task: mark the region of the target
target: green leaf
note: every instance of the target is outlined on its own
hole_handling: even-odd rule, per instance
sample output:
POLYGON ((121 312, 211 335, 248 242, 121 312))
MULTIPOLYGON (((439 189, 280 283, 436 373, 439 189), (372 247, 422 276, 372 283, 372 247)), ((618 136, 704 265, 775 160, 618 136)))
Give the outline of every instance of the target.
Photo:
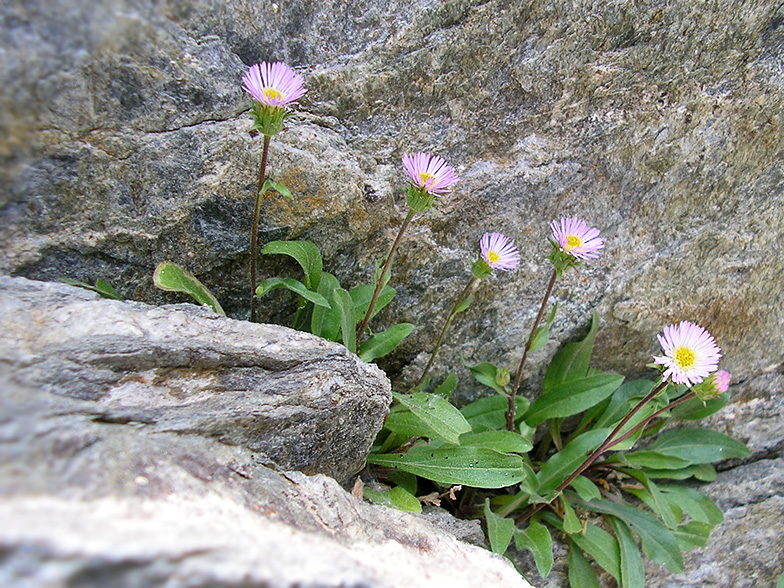
POLYGON ((720 524, 723 520, 723 513, 710 498, 696 490, 682 486, 668 485, 659 487, 669 501, 670 500, 690 516, 694 520, 714 525, 720 524))
POLYGON ((282 195, 290 200, 293 200, 293 197, 289 189, 283 184, 272 180, 268 178, 264 180, 260 193, 263 196, 268 190, 273 189, 282 195))
POLYGON ((671 429, 658 436, 649 449, 658 453, 687 460, 690 464, 710 463, 732 458, 741 458, 750 456, 748 448, 742 443, 718 432, 707 429, 693 428, 685 428, 681 429, 671 429))
POLYGON ((595 427, 609 427, 614 425, 624 418, 633 407, 649 393, 652 391, 656 383, 649 380, 631 380, 625 382, 614 392, 606 409, 596 421, 595 427))
POLYGON ((318 306, 326 307, 330 306, 327 300, 321 295, 316 292, 307 289, 305 285, 293 278, 284 278, 274 277, 264 280, 257 288, 256 295, 260 297, 273 290, 284 288, 296 293, 303 298, 313 303, 318 306))
POLYGON ((625 504, 618 504, 605 500, 595 500, 584 504, 586 508, 601 513, 615 516, 627 523, 640 538, 644 552, 653 560, 664 565, 673 573, 680 573, 684 569, 681 551, 673 533, 657 520, 652 514, 625 504))
MULTIPOLYGON (((427 433, 416 435, 441 440, 456 445, 460 443, 460 434, 471 432, 471 427, 459 410, 441 396, 424 393, 414 394, 393 394, 393 398, 403 406, 425 426, 421 429, 427 433)), ((392 413, 387 420, 387 429, 395 430, 395 419, 399 413, 392 413)))
POLYGON ((118 300, 124 300, 115 289, 107 282, 100 278, 97 279, 95 286, 89 284, 81 281, 65 278, 61 278, 62 282, 70 285, 83 288, 89 290, 98 294, 104 298, 118 300))
MULTIPOLYGON (((459 409, 463 415, 470 424, 474 432, 479 432, 489 430, 500 430, 505 428, 506 424, 506 419, 505 415, 508 407, 508 400, 506 396, 496 395, 493 396, 481 398, 459 409)), ((516 414, 519 416, 523 415, 528 407, 528 400, 520 396, 516 396, 516 414)))
POLYGON ((590 564, 581 551, 571 539, 569 545, 568 574, 569 583, 571 588, 600 588, 597 576, 590 564))
POLYGON ((342 288, 338 288, 333 291, 333 298, 334 306, 339 313, 343 343, 350 352, 356 352, 356 318, 354 306, 350 296, 349 292, 342 288))
POLYGON ((395 470, 389 474, 389 480, 413 495, 416 496, 418 484, 416 476, 407 472, 395 470))
POLYGON ((153 275, 153 281, 156 287, 163 290, 186 293, 195 299, 199 304, 208 306, 217 314, 224 316, 226 315, 218 301, 210 291, 192 274, 172 262, 162 262, 156 268, 153 275))
POLYGON ((320 282, 323 266, 321 255, 317 246, 313 243, 309 241, 273 241, 265 244, 261 251, 262 254, 277 254, 288 255, 297 261, 302 268, 304 273, 303 281, 307 289, 317 291, 320 282))
POLYGON ((728 391, 723 394, 704 402, 697 397, 695 397, 674 408, 671 412, 673 417, 685 420, 698 420, 714 414, 724 407, 728 402, 730 398, 730 392, 728 391))
MULTIPOLYGON (((325 307, 316 304, 313 309, 311 320, 311 332, 315 335, 320 336, 330 341, 337 341, 340 334, 340 316, 338 311, 330 306, 325 307)), ((318 287, 318 293, 327 301, 331 300, 334 290, 340 288, 340 284, 335 276, 327 272, 323 272, 318 287)))
POLYGON ((420 513, 422 509, 421 504, 418 499, 402 487, 397 486, 391 489, 381 491, 377 491, 365 486, 363 490, 363 496, 373 502, 373 503, 409 512, 420 513))
POLYGON ((545 346, 549 338, 549 330, 556 316, 558 305, 556 302, 545 324, 537 328, 528 352, 533 352, 538 350, 545 346))
MULTIPOLYGON (((583 551, 592 557, 597 564, 618 580, 620 576, 620 556, 618 543, 613 536, 599 527, 590 523, 586 523, 584 532, 580 533, 582 526, 576 531, 569 531, 567 527, 567 518, 562 520, 550 512, 541 517, 556 528, 570 534, 569 538, 583 551)), ((564 505, 569 504, 564 501, 564 505)), ((573 522, 569 525, 574 526, 573 522)))
POLYGON ((638 546, 633 538, 628 526, 621 520, 612 516, 608 516, 607 518, 616 537, 618 542, 620 553, 620 586, 623 588, 644 588, 645 574, 643 561, 638 546))
POLYGON ((596 498, 601 498, 601 493, 597 486, 590 480, 581 474, 571 482, 570 485, 584 501, 589 501, 596 498))
POLYGON ((623 376, 606 373, 601 373, 553 385, 534 402, 523 418, 530 425, 534 426, 549 418, 565 417, 577 414, 601 402, 615 391, 623 381, 623 376))
POLYGON ((680 518, 677 521, 669 502, 665 498, 657 485, 646 476, 643 472, 632 470, 624 469, 623 472, 632 477, 638 480, 649 493, 653 504, 653 509, 659 516, 667 527, 674 530, 680 522, 680 518))
POLYGON ((415 325, 408 323, 400 323, 389 328, 381 333, 377 333, 371 336, 361 344, 358 354, 361 359, 366 362, 370 362, 378 358, 386 355, 395 349, 399 343, 413 331, 415 325))
POLYGON ((472 294, 464 298, 459 305, 455 308, 454 313, 455 315, 465 311, 469 308, 471 304, 473 299, 473 295, 472 294))
POLYGON ((782 573, 776 585, 776 588, 784 588, 784 573, 782 573))
POLYGON ((714 526, 700 521, 691 521, 674 529, 674 534, 681 550, 686 551, 696 548, 701 548, 706 546, 708 542, 710 534, 714 526))
POLYGON ((369 455, 368 463, 400 469, 444 485, 463 485, 479 488, 500 488, 510 486, 526 478, 526 466, 520 456, 500 453, 490 449, 473 447, 446 447, 429 450, 424 445, 421 449, 403 454, 369 455))
POLYGON ((634 466, 663 470, 677 470, 691 465, 691 461, 676 456, 668 455, 654 451, 644 450, 626 454, 625 458, 628 463, 634 466))
POLYGON ((490 430, 476 433, 467 433, 460 436, 459 444, 463 446, 486 447, 504 453, 526 453, 532 449, 532 443, 527 439, 521 437, 518 433, 506 430, 490 430))
POLYGON ((594 340, 598 331, 599 321, 597 313, 593 311, 592 316, 591 326, 587 335, 582 341, 568 344, 555 355, 548 368, 543 383, 543 393, 548 392, 550 388, 561 383, 585 377, 588 371, 590 357, 593 349, 594 340))
MULTIPOLYGON (((355 308, 356 316, 364 318, 372 298, 375 288, 375 284, 364 284, 351 289, 350 292, 355 308)), ((391 287, 385 285, 380 292, 375 305, 371 318, 375 317, 380 311, 388 305, 395 296, 396 290, 391 287)))
POLYGON ((549 574, 553 564, 553 552, 552 539, 549 530, 543 525, 536 520, 531 520, 527 528, 523 530, 515 530, 514 534, 515 544, 518 550, 525 548, 529 550, 532 554, 539 574, 542 578, 546 578, 549 574))
POLYGON ((434 394, 445 398, 449 398, 452 394, 456 387, 457 381, 456 373, 452 372, 447 377, 434 391, 434 394))
POLYGON ((539 494, 545 496, 552 492, 598 447, 607 437, 611 431, 608 429, 590 430, 580 435, 565 446, 562 451, 555 454, 544 464, 537 474, 537 478, 539 482, 539 494))
POLYGON ((497 373, 497 367, 493 364, 488 362, 484 362, 471 367, 470 365, 469 370, 476 380, 482 384, 491 388, 500 394, 505 396, 506 392, 503 387, 498 384, 496 379, 497 373))
POLYGON ((582 524, 576 515, 568 500, 564 499, 563 494, 561 497, 561 503, 564 510, 563 527, 563 531, 569 534, 577 534, 582 532, 583 528, 582 524))
POLYGON ((493 512, 490 506, 490 500, 486 497, 484 509, 484 514, 486 521, 488 538, 493 552, 502 555, 506 552, 507 548, 511 542, 515 527, 514 521, 500 516, 493 512))
POLYGON ((709 482, 715 481, 716 477, 716 470, 709 464, 699 464, 685 467, 681 469, 655 469, 646 467, 645 471, 649 478, 656 479, 663 479, 684 480, 693 477, 700 481, 709 482))

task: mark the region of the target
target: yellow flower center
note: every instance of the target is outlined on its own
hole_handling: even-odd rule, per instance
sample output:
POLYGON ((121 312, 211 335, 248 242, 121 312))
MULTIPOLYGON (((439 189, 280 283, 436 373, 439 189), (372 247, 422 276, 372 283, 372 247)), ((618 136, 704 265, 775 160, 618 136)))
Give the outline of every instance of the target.
POLYGON ((564 245, 564 250, 569 251, 583 245, 583 241, 578 236, 574 235, 567 235, 567 241, 565 247, 564 245))
POLYGON ((673 357, 676 364, 682 369, 689 369, 694 365, 696 358, 694 351, 687 347, 679 347, 674 350, 673 357))
POLYGON ((436 185, 437 181, 436 177, 428 173, 424 172, 420 172, 419 176, 424 186, 432 188, 436 185))
POLYGON ((281 100, 283 97, 281 93, 274 88, 268 87, 263 90, 263 93, 266 98, 270 100, 281 100))
POLYGON ((494 251, 491 250, 487 252, 487 259, 489 263, 494 264, 499 262, 500 258, 499 254, 494 251))

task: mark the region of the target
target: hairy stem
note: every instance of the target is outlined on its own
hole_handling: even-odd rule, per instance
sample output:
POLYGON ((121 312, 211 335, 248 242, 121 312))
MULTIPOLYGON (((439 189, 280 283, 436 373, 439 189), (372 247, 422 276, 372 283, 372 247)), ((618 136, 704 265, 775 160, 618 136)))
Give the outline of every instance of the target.
POLYGON ((537 330, 542 319, 550 296, 551 296, 557 277, 557 271, 554 270, 547 287, 547 289, 527 342, 525 346, 524 351, 512 388, 511 392, 508 397, 508 406, 506 414, 506 426, 509 431, 514 431, 514 424, 516 404, 515 400, 521 381, 524 367, 537 330))
POLYGON ((384 284, 386 275, 391 267, 391 261, 401 241, 403 235, 407 227, 411 221, 415 213, 410 207, 408 212, 389 253, 382 265, 380 274, 370 303, 365 316, 357 328, 356 340, 358 346, 366 329, 384 284))
POLYGON ((416 383, 415 387, 420 385, 429 371, 433 364, 438 351, 443 342, 446 333, 450 325, 457 313, 457 309, 463 302, 469 294, 474 285, 477 281, 477 277, 472 277, 462 292, 457 299, 450 312, 444 324, 438 339, 427 364, 422 374, 416 383))
POLYGON ((257 268, 258 228, 262 196, 262 190, 266 177, 266 171, 270 141, 271 137, 268 135, 264 135, 263 150, 258 181, 258 186, 252 228, 250 252, 251 254, 250 271, 251 277, 251 311, 250 322, 257 322, 258 306, 258 298, 256 297, 257 277, 257 268))

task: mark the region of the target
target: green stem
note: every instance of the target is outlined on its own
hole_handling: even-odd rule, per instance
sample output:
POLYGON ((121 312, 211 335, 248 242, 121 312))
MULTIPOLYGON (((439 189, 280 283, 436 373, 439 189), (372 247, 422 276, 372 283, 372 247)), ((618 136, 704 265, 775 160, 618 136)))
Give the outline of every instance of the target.
POLYGON ((477 281, 477 277, 472 277, 462 292, 457 299, 450 312, 443 326, 442 330, 425 368, 422 374, 416 383, 415 387, 420 385, 429 371, 433 364, 438 351, 443 342, 446 333, 452 321, 457 314, 457 310, 469 294, 474 285, 477 281))
POLYGON ((258 228, 262 196, 262 190, 266 177, 266 171, 270 140, 272 136, 264 135, 263 149, 256 201, 252 227, 251 242, 250 252, 251 256, 250 270, 251 276, 251 311, 250 322, 257 322, 258 306, 258 299, 256 295, 257 279, 257 268, 258 228))
POLYGON ((357 328, 356 340, 358 346, 366 329, 384 284, 386 275, 391 267, 391 261, 401 241, 403 235, 407 227, 411 221, 415 213, 410 207, 408 212, 389 253, 382 265, 381 272, 377 281, 373 296, 369 305, 365 316, 357 328))
MULTIPOLYGON (((597 449, 588 456, 577 469, 564 480, 555 490, 555 494, 554 499, 575 479, 606 451, 613 446, 630 436, 631 431, 617 440, 613 439, 640 409, 662 391, 667 385, 667 381, 663 380, 624 417, 597 449)), ((537 503, 532 509, 515 519, 516 524, 524 522, 549 503, 537 503)))
POLYGON ((558 275, 556 270, 554 270, 547 287, 547 289, 529 337, 524 349, 524 352, 514 382, 511 393, 508 397, 508 406, 506 414, 506 426, 508 430, 514 431, 515 407, 516 407, 515 400, 520 384, 525 364, 538 327, 544 315, 547 303, 552 293, 558 275))

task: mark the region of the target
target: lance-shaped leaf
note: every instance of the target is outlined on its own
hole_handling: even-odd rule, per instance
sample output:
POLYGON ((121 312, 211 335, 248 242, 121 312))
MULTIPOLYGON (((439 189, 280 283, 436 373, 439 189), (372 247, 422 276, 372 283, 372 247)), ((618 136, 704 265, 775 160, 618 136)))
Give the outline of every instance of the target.
POLYGON ((549 530, 535 519, 532 519, 526 529, 522 530, 515 530, 514 535, 515 545, 518 550, 527 549, 532 553, 538 573, 544 578, 548 576, 553 564, 553 552, 552 539, 549 530))
POLYGON ((377 333, 371 336, 361 344, 358 354, 361 359, 366 362, 370 362, 378 358, 386 355, 396 348, 399 343, 413 331, 415 325, 408 323, 400 323, 389 328, 381 333, 377 333))
POLYGON ((556 418, 570 416, 581 412, 601 402, 613 393, 623 382, 623 376, 606 373, 600 373, 552 385, 533 403, 524 417, 525 422, 532 426, 536 425, 549 418, 556 418))
POLYGON ((549 330, 556 316, 558 305, 556 302, 545 324, 537 328, 528 352, 533 352, 542 348, 548 342, 549 336, 549 330))
POLYGON ((104 298, 118 300, 124 300, 115 289, 109 283, 99 277, 94 286, 81 281, 64 278, 60 280, 67 284, 83 288, 95 292, 104 298))
POLYGON ((313 243, 309 241, 272 241, 263 246, 261 253, 266 254, 281 254, 290 256, 297 261, 302 268, 304 273, 303 281, 306 287, 310 290, 317 291, 320 282, 323 266, 322 258, 317 246, 313 243))
MULTIPOLYGON (((358 317, 364 317, 370 304, 375 287, 375 284, 364 284, 351 289, 350 294, 355 306, 355 312, 358 317)), ((390 303, 396 292, 392 287, 385 285, 380 292, 375 305, 371 318, 375 317, 378 313, 390 303)))
MULTIPOLYGON (((506 396, 494 395, 495 396, 485 397, 477 400, 464 406, 460 410, 470 424, 474 432, 504 429, 506 421, 505 413, 508 407, 508 400, 506 396)), ((523 415, 529 406, 529 401, 525 398, 517 395, 515 399, 516 405, 516 415, 523 415)))
POLYGON ((329 307, 328 301, 321 295, 316 292, 307 289, 305 285, 293 278, 285 278, 273 277, 265 280, 256 288, 256 295, 260 297, 273 290, 280 289, 287 289, 297 294, 318 306, 329 307))
MULTIPOLYGON (((547 513, 541 517, 555 528, 570 534, 570 539, 576 543, 578 547, 593 558, 595 562, 618 580, 620 576, 620 557, 619 546, 616 538, 599 527, 590 523, 586 524, 583 532, 569 531, 567 518, 562 519, 551 513, 547 513)), ((565 500, 564 505, 569 504, 565 500)))
POLYGON ((473 366, 469 366, 469 370, 476 380, 482 384, 491 388, 501 395, 505 395, 506 393, 503 386, 500 385, 497 380, 497 367, 493 364, 488 362, 484 362, 473 366))
POLYGON ((729 391, 709 400, 703 401, 696 396, 672 409, 672 416, 684 420, 698 420, 714 414, 724 407, 728 402, 730 398, 730 392, 729 391))
POLYGON ((713 430, 696 428, 685 428, 681 429, 672 429, 664 432, 650 445, 649 450, 685 460, 692 464, 710 463, 732 458, 741 458, 750 456, 750 452, 744 444, 732 438, 713 430))
POLYGON ((405 412, 391 413, 385 426, 390 430, 411 433, 411 428, 418 421, 420 423, 419 432, 411 434, 411 436, 421 436, 433 439, 437 439, 456 445, 460 443, 459 438, 461 434, 471 432, 471 427, 459 410, 441 396, 424 393, 414 394, 393 394, 394 399, 410 411, 409 413, 415 420, 405 416, 405 412))
POLYGON ((373 503, 409 512, 420 513, 422 509, 421 504, 418 499, 402 487, 398 486, 391 489, 378 491, 368 487, 364 487, 363 492, 364 497, 368 499, 373 503))
POLYGON ((659 488, 663 493, 665 498, 673 504, 687 513, 694 520, 710 524, 711 525, 717 525, 723 521, 723 513, 710 498, 694 489, 681 486, 668 485, 664 485, 659 488))
POLYGON ((447 377, 433 392, 436 395, 441 396, 445 398, 450 398, 456 387, 457 381, 456 373, 452 372, 447 377))
MULTIPOLYGON (((325 307, 316 304, 313 309, 311 320, 311 333, 331 341, 337 341, 340 334, 340 314, 337 309, 330 306, 325 307)), ((336 289, 340 288, 340 284, 335 276, 327 272, 323 272, 319 284, 317 292, 319 294, 328 301, 332 299, 333 293, 336 289)))
POLYGON ((287 186, 279 182, 267 178, 264 182, 261 189, 260 194, 262 196, 271 189, 275 190, 283 196, 290 200, 293 200, 293 196, 287 186))
POLYGON ((515 527, 514 520, 505 518, 493 512, 490 506, 490 498, 485 499, 484 513, 487 527, 487 535, 493 552, 499 554, 503 555, 511 542, 515 527))
POLYGON ((542 467, 536 475, 539 482, 539 494, 545 496, 552 492, 571 474, 580 466, 583 462, 609 435, 611 429, 600 429, 586 432, 574 439, 559 452, 552 456, 542 467))
POLYGON ((336 288, 332 294, 332 299, 334 306, 337 310, 340 317, 341 330, 343 343, 352 353, 356 352, 356 321, 355 308, 351 298, 349 292, 342 288, 336 288))
POLYGON ((620 553, 620 585, 624 588, 644 588, 645 574, 643 561, 638 547, 627 525, 621 520, 615 517, 609 516, 607 518, 616 537, 619 545, 620 553))
POLYGON ((155 286, 163 290, 186 293, 195 299, 199 304, 208 306, 216 313, 225 317, 225 313, 218 301, 204 285, 189 272, 172 262, 162 262, 156 268, 153 275, 153 281, 155 286))
POLYGON ((532 444, 530 440, 522 437, 518 433, 506 430, 489 430, 476 433, 472 432, 461 435, 459 442, 461 446, 486 447, 504 453, 526 453, 531 450, 532 444))
POLYGON ((526 477, 526 466, 520 456, 500 453, 490 449, 473 447, 444 447, 431 450, 424 446, 416 451, 412 450, 404 454, 369 455, 368 463, 400 469, 444 485, 463 485, 478 488, 499 488, 509 486, 519 482, 526 477))
POLYGON ((543 383, 543 393, 547 392, 551 387, 564 382, 585 377, 588 371, 590 358, 599 324, 598 316, 594 310, 592 317, 592 322, 588 333, 582 341, 568 344, 555 355, 548 368, 543 383))
POLYGON ((599 582, 595 572, 579 547, 570 539, 569 544, 568 575, 569 583, 571 588, 600 588, 599 582))

